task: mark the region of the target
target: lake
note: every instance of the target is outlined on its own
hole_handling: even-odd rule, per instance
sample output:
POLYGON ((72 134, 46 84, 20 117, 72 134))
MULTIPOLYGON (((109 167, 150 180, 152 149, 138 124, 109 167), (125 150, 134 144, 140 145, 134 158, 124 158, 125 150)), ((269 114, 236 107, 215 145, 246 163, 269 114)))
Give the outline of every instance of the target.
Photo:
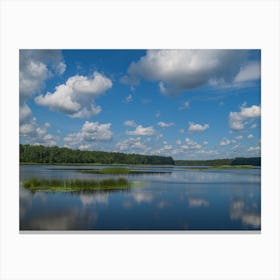
POLYGON ((33 193, 23 188, 20 182, 20 230, 134 230, 174 230, 178 231, 199 230, 261 230, 261 169, 209 170, 197 170, 181 166, 132 166, 140 171, 148 171, 152 174, 107 175, 84 173, 74 169, 80 168, 87 169, 109 167, 107 166, 72 166, 20 165, 20 181, 32 178, 59 179, 96 179, 124 177, 137 186, 128 190, 92 192, 74 192, 60 193, 40 191, 33 193))

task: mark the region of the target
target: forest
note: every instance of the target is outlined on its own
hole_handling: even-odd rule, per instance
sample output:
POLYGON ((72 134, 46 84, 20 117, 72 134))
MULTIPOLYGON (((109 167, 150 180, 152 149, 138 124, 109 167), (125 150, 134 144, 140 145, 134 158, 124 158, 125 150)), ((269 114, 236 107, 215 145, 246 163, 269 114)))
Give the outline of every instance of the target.
POLYGON ((56 146, 48 147, 40 145, 24 145, 20 144, 20 163, 31 163, 54 164, 121 164, 143 164, 158 165, 156 164, 165 165, 175 165, 174 161, 172 157, 157 156, 151 155, 128 154, 115 152, 89 151, 74 150, 64 147, 58 147, 56 146))
POLYGON ((20 163, 29 163, 52 164, 137 164, 160 165, 172 165, 195 166, 206 166, 229 165, 244 165, 261 166, 261 157, 242 158, 244 157, 230 159, 196 160, 175 160, 171 157, 151 155, 130 154, 115 152, 93 151, 88 151, 74 150, 64 147, 58 147, 56 146, 48 147, 40 145, 26 145, 20 144, 20 163))

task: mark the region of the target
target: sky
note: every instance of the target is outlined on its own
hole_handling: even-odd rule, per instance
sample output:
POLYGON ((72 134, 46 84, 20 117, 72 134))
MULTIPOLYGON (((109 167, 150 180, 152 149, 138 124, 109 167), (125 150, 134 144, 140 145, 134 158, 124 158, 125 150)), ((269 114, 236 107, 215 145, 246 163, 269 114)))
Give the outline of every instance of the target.
POLYGON ((155 155, 171 156, 175 159, 210 159, 261 156, 261 50, 242 50, 204 49, 190 50, 186 49, 174 50, 19 50, 19 92, 20 96, 19 113, 19 131, 21 144, 68 147, 72 149, 108 151, 155 155))

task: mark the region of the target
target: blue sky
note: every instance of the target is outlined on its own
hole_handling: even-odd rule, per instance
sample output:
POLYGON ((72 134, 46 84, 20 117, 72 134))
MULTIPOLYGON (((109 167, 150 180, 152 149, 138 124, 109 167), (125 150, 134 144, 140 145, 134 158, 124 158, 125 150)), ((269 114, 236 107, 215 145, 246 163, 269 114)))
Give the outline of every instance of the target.
POLYGON ((164 155, 171 156, 175 159, 197 159, 230 158, 242 156, 260 156, 261 81, 260 74, 261 54, 260 50, 20 50, 20 143, 53 146, 51 145, 63 146, 75 149, 113 151, 129 153, 164 155))

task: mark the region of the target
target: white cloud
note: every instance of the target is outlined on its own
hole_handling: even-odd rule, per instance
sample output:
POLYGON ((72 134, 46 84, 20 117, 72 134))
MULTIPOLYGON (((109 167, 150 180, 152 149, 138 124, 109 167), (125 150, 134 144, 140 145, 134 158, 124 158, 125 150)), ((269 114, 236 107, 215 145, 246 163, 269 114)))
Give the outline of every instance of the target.
POLYGON ((227 139, 228 138, 223 138, 220 142, 220 144, 218 145, 222 146, 226 146, 232 143, 231 140, 227 139))
POLYGON ((136 127, 137 125, 134 120, 128 120, 123 123, 125 126, 136 127))
POLYGON ((253 146, 255 147, 250 147, 248 148, 248 152, 253 152, 260 153, 261 149, 260 146, 253 146))
POLYGON ((251 139, 255 137, 251 134, 250 134, 246 137, 249 139, 251 139))
POLYGON ((124 102, 127 103, 131 103, 133 101, 133 97, 132 94, 130 94, 125 98, 124 102))
POLYGON ((243 138, 243 136, 241 135, 237 136, 234 138, 237 140, 242 140, 243 138))
POLYGON ((82 130, 84 140, 89 141, 107 141, 111 139, 112 137, 112 132, 110 131, 111 123, 101 124, 100 124, 97 122, 90 122, 86 121, 83 126, 81 132, 82 130))
POLYGON ((158 82, 160 91, 165 95, 175 94, 182 91, 198 87, 207 84, 211 81, 223 81, 224 83, 241 82, 259 78, 254 72, 255 68, 253 63, 248 61, 248 51, 244 50, 148 50, 145 56, 141 57, 139 61, 131 63, 128 69, 128 76, 126 76, 126 81, 130 81, 131 85, 139 83, 140 79, 144 79, 158 82))
POLYGON ((32 114, 31 110, 27 104, 25 103, 24 103, 20 105, 19 112, 19 116, 20 122, 21 124, 29 122, 32 118, 32 114))
POLYGON ((243 82, 247 81, 256 80, 260 78, 261 72, 261 67, 259 62, 255 62, 255 61, 248 64, 243 67, 241 67, 240 71, 236 76, 234 80, 236 82, 243 82))
POLYGON ((230 149, 232 150, 236 150, 241 146, 238 144, 234 146, 230 149))
POLYGON ((27 143, 33 145, 39 145, 52 146, 56 145, 56 138, 48 132, 48 128, 50 128, 50 124, 48 123, 43 124, 45 125, 39 125, 36 120, 36 118, 32 117, 32 113, 26 122, 26 119, 22 119, 20 124, 19 131, 20 136, 21 140, 21 143, 27 143))
POLYGON ((82 149, 84 150, 93 148, 96 142, 99 142, 108 141, 112 139, 113 134, 110 129, 111 125, 111 123, 100 124, 97 122, 90 122, 86 121, 83 125, 80 131, 76 133, 72 133, 65 136, 64 139, 65 146, 82 149))
POLYGON ((160 116, 160 112, 158 110, 155 115, 156 118, 159 118, 160 116))
POLYGON ((196 154, 203 155, 211 156, 220 154, 217 152, 219 151, 214 150, 210 150, 198 149, 200 150, 196 151, 196 154))
POLYGON ((230 112, 229 116, 229 120, 230 128, 233 130, 241 130, 245 129, 245 121, 250 120, 252 120, 261 116, 261 107, 256 105, 252 105, 251 107, 246 107, 242 106, 240 112, 230 112))
POLYGON ((201 147, 203 146, 194 141, 189 138, 186 138, 185 140, 185 144, 180 147, 184 150, 195 150, 203 148, 201 147))
POLYGON ((139 151, 143 152, 147 152, 149 149, 146 145, 141 142, 141 138, 139 137, 135 137, 137 138, 130 138, 126 139, 123 141, 117 143, 116 146, 120 151, 132 152, 139 151))
POLYGON ((190 122, 189 121, 189 126, 188 131, 193 132, 205 131, 205 130, 209 128, 209 125, 208 124, 200 125, 202 124, 197 124, 190 122))
POLYGON ((127 136, 128 135, 141 136, 150 136, 155 134, 155 131, 152 126, 144 127, 142 125, 138 125, 135 129, 134 131, 126 131, 127 136))
POLYGON ((162 148, 154 150, 152 153, 158 155, 168 155, 171 153, 169 152, 173 150, 173 146, 172 145, 164 144, 164 146, 162 148))
POLYGON ((80 118, 89 117, 98 114, 101 110, 101 106, 94 106, 94 99, 96 98, 112 87, 112 81, 98 72, 94 72, 92 78, 77 75, 69 78, 68 79, 65 84, 57 86, 54 93, 49 92, 45 95, 40 95, 35 98, 36 103, 40 105, 49 107, 50 109, 64 113, 71 117, 76 118, 80 118))
POLYGON ((162 128, 167 128, 174 125, 174 123, 167 123, 160 121, 162 122, 158 122, 157 125, 162 128))
POLYGON ((176 140, 176 144, 179 145, 183 144, 182 143, 182 141, 180 140, 176 140))
POLYGON ((50 77, 54 74, 61 74, 65 71, 66 67, 63 61, 61 51, 55 50, 20 50, 20 63, 19 80, 20 102, 22 103, 26 101, 36 93, 43 89, 44 85, 46 79, 50 77))
POLYGON ((182 134, 184 134, 185 130, 183 128, 178 131, 182 134))
POLYGON ((257 126, 258 125, 254 124, 251 126, 251 129, 255 129, 257 126))
POLYGON ((191 106, 190 105, 188 101, 185 101, 181 107, 178 109, 182 110, 187 109, 191 106))
POLYGON ((204 141, 203 144, 204 145, 208 145, 208 141, 204 141))

